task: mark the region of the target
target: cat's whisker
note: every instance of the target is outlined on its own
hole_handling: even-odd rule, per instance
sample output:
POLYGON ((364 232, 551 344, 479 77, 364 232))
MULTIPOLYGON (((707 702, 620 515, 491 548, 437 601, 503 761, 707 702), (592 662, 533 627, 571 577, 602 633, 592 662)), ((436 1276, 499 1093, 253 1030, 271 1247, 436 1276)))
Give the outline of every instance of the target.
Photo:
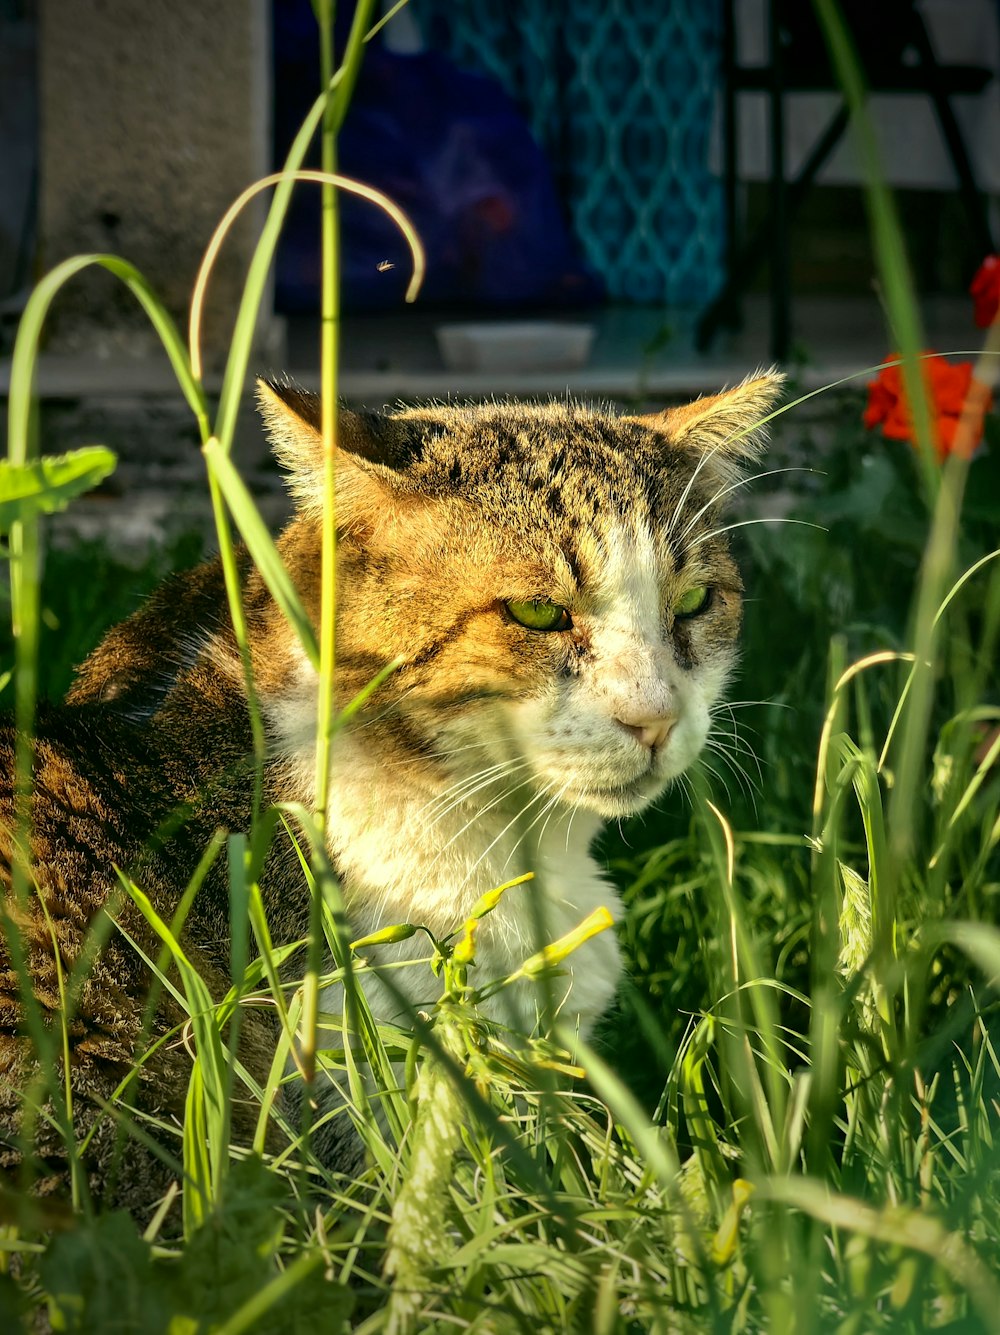
POLYGON ((517 793, 524 785, 523 781, 518 781, 500 793, 496 798, 482 806, 474 809, 469 820, 444 843, 433 859, 431 865, 435 865, 447 850, 484 816, 496 807, 501 805, 509 798, 517 793))
MULTIPOLYGON (((415 755, 408 759, 393 758, 391 766, 393 772, 401 772, 415 769, 425 771, 428 763, 426 755, 415 755)), ((435 752, 434 759, 441 762, 442 768, 445 768, 444 762, 463 751, 471 751, 483 749, 477 744, 470 744, 467 748, 458 748, 452 752, 435 752)))
POLYGON ((496 782, 519 769, 525 768, 530 762, 524 761, 518 762, 508 759, 457 780, 441 793, 436 795, 417 811, 416 816, 432 813, 437 807, 444 807, 434 818, 433 824, 456 805, 460 804, 480 788, 496 782))
POLYGON ((730 752, 735 756, 740 756, 752 759, 762 778, 761 762, 754 747, 743 737, 734 731, 727 731, 725 733, 719 732, 710 733, 707 743, 730 752))
POLYGON ((520 767, 508 762, 503 762, 486 768, 457 780, 441 793, 429 801, 419 810, 418 814, 430 814, 438 808, 449 810, 457 803, 463 801, 482 786, 487 786, 520 767))
MULTIPOLYGON (((451 748, 435 747, 433 758, 444 767, 447 761, 458 755, 472 751, 483 751, 482 741, 475 741, 451 748)), ((391 765, 392 772, 397 773, 414 769, 425 770, 428 762, 426 755, 420 754, 407 759, 393 758, 391 765)), ((351 724, 351 732, 359 730, 376 720, 372 719, 351 724)), ((384 711, 379 717, 385 717, 388 711, 384 711)), ((445 794, 437 794, 433 801, 445 794)), ((336 755, 332 763, 336 766, 336 755)))
POLYGON ((710 708, 709 715, 710 719, 713 724, 722 718, 724 714, 729 716, 726 728, 727 734, 743 739, 743 734, 748 733, 759 735, 759 730, 736 717, 735 709, 723 704, 719 704, 710 708))
POLYGON ((502 866, 502 870, 506 871, 515 855, 530 833, 543 818, 545 822, 535 841, 536 850, 540 844, 549 820, 556 808, 560 798, 568 785, 564 784, 557 793, 552 794, 552 786, 549 784, 542 790, 542 794, 551 794, 541 809, 528 826, 517 838, 502 866))
POLYGON ((472 775, 463 777, 450 784, 443 792, 436 794, 415 812, 416 817, 431 817, 436 810, 438 814, 430 822, 433 824, 453 806, 461 802, 467 793, 473 793, 478 786, 484 786, 505 775, 507 766, 491 766, 472 775))
POLYGON ((722 449, 726 442, 721 440, 717 445, 702 454, 682 492, 666 530, 668 536, 672 535, 677 523, 694 485, 703 467, 722 449))
POLYGON ((721 709, 732 710, 760 706, 790 710, 794 710, 793 706, 783 702, 772 700, 727 701, 718 702, 712 706, 710 712, 714 712, 721 709))
MULTIPOLYGON (((428 828, 432 828, 457 809, 470 805, 477 794, 511 777, 510 772, 495 776, 459 797, 429 823, 428 828)), ((473 807, 472 823, 484 813, 489 811, 501 801, 505 795, 517 792, 518 788, 523 786, 523 780, 520 780, 511 787, 496 801, 492 801, 481 806, 477 805, 473 807)), ((462 830, 469 828, 467 824, 462 830)))
POLYGON ((736 758, 730 753, 726 752, 717 746, 710 746, 706 749, 712 752, 735 778, 740 789, 749 800, 756 811, 756 798, 763 793, 763 784, 754 778, 750 771, 736 758))
MULTIPOLYGON (((547 827, 560 802, 561 802, 569 786, 569 781, 567 781, 555 796, 550 806, 549 813, 539 833, 537 842, 539 846, 544 838, 547 827)), ((574 814, 576 809, 574 806, 574 814)))
POLYGON ((734 776, 751 804, 756 818, 757 811, 757 796, 763 794, 763 773, 760 762, 755 753, 751 752, 749 754, 756 768, 758 777, 756 780, 737 754, 718 740, 709 740, 705 747, 716 754, 734 776))
POLYGON ((677 784, 680 790, 682 796, 690 808, 694 808, 694 802, 690 779, 688 775, 682 772, 675 777, 673 782, 677 784))
POLYGON ((526 802, 515 815, 503 828, 477 858, 463 880, 462 885, 466 885, 492 850, 508 831, 514 827, 527 813, 535 803, 546 798, 550 790, 550 786, 546 785, 526 802))
POLYGON ((361 730, 369 727, 385 718, 399 707, 400 702, 417 690, 419 686, 415 683, 400 692, 394 699, 386 703, 384 707, 373 715, 363 714, 359 719, 356 715, 351 725, 353 730, 361 730))
POLYGON ((756 524, 788 524, 808 527, 823 532, 829 531, 824 526, 808 521, 785 517, 772 516, 753 518, 732 523, 707 532, 698 536, 691 544, 692 549, 711 539, 740 528, 756 524))
POLYGON ((446 852, 474 825, 487 813, 516 793, 523 784, 515 783, 503 791, 491 801, 482 806, 475 809, 469 819, 438 849, 428 864, 428 869, 436 866, 446 852))
POLYGON ((737 750, 751 755, 759 772, 761 772, 761 761, 745 734, 760 736, 759 730, 736 718, 735 710, 757 706, 765 706, 790 710, 794 708, 782 702, 757 700, 753 701, 718 702, 709 708, 709 717, 713 726, 709 735, 716 736, 720 735, 715 731, 715 724, 728 714, 728 721, 725 728, 726 736, 732 738, 737 750))
POLYGON ((568 856, 570 838, 573 822, 580 809, 580 802, 574 802, 570 812, 567 824, 565 847, 565 851, 568 856))
POLYGON ((727 802, 731 803, 732 799, 731 791, 725 777, 712 765, 706 760, 703 753, 699 758, 698 764, 701 768, 714 776, 722 787, 726 794, 727 802))
POLYGON ((451 747, 446 749, 442 748, 436 749, 435 754, 438 758, 445 759, 449 759, 457 755, 476 750, 483 750, 483 743, 480 739, 476 741, 467 743, 460 746, 451 747))
POLYGON ((735 717, 731 719, 732 727, 724 732, 711 731, 705 744, 718 751, 731 756, 733 761, 745 769, 742 757, 752 761, 759 779, 758 791, 762 790, 764 776, 761 760, 755 749, 745 737, 741 736, 737 729, 735 717))
MULTIPOLYGON (((522 780, 507 789, 493 800, 475 811, 471 817, 437 852, 428 865, 427 870, 435 866, 447 850, 488 812, 508 799, 525 786, 522 780)), ((481 856, 473 868, 477 867, 482 860, 481 856)), ((528 803, 529 807, 537 798, 532 798, 528 803)))
POLYGON ((752 777, 746 769, 732 754, 716 743, 708 742, 705 746, 722 761, 732 773, 748 798, 754 803, 756 795, 761 791, 761 787, 752 777))
POLYGON ((801 466, 791 466, 759 472, 738 480, 718 489, 710 499, 698 509, 688 522, 676 541, 682 543, 687 535, 702 516, 714 507, 727 495, 751 483, 768 477, 791 472, 807 472, 812 473, 820 471, 801 466))

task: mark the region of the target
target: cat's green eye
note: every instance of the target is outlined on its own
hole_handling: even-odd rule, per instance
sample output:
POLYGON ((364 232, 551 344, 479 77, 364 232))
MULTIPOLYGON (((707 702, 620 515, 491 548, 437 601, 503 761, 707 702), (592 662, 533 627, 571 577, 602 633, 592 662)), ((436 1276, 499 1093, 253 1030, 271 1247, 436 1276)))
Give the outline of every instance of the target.
POLYGON ((541 631, 562 631, 571 628, 572 621, 566 608, 546 600, 536 600, 524 601, 512 600, 505 603, 506 610, 517 623, 529 629, 541 631))
POLYGON ((705 585, 699 585, 687 590, 674 604, 672 610, 675 617, 689 617, 694 616, 707 609, 710 598, 710 587, 705 585))

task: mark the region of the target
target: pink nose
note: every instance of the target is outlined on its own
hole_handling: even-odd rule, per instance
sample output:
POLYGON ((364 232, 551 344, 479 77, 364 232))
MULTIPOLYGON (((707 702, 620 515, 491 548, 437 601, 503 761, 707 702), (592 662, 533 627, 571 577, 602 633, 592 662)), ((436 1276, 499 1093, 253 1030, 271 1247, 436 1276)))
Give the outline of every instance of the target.
POLYGON ((631 734, 640 745, 653 749, 662 746, 668 739, 676 723, 676 716, 670 716, 642 720, 635 722, 627 722, 621 718, 616 720, 625 730, 631 734))

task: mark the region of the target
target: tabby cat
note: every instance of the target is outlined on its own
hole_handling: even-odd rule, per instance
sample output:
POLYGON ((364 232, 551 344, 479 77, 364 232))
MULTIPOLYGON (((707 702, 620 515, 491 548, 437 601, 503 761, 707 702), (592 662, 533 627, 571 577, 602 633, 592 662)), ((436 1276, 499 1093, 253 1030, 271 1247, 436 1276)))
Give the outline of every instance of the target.
MULTIPOLYGON (((736 656, 742 588, 719 515, 729 492, 759 448, 759 424, 776 402, 781 377, 769 372, 721 394, 651 416, 627 416, 573 403, 436 406, 340 416, 337 452, 338 575, 337 704, 346 704, 392 659, 400 664, 335 737, 328 842, 356 938, 393 923, 423 923, 440 937, 455 929, 481 894, 533 866, 538 879, 507 893, 478 931, 475 981, 508 975, 546 938, 563 934, 601 904, 620 916, 616 893, 587 851, 602 822, 644 809, 697 758, 736 656)), ((138 911, 119 891, 114 866, 126 868, 168 922, 213 832, 248 829, 254 788, 251 726, 241 665, 217 561, 170 580, 83 663, 65 705, 40 717, 35 747, 33 893, 20 910, 8 894, 5 927, 18 929, 43 1021, 57 1034, 66 981, 106 903, 114 908, 98 957, 76 972, 67 1040, 77 1136, 90 1131, 85 1165, 95 1192, 146 1215, 172 1171, 133 1139, 117 1149, 115 1120, 102 1106, 131 1071, 130 1104, 168 1125, 181 1119, 190 1065, 185 1043, 164 1042, 136 1068, 137 1042, 146 1050, 183 1017, 167 989, 148 1019, 149 972, 132 943, 155 956, 158 948, 138 911)), ((313 803, 318 677, 254 567, 244 560, 243 589, 255 683, 267 735, 264 803, 313 803)), ((260 409, 298 504, 278 546, 313 622, 319 622, 322 451, 318 399, 289 384, 260 383, 260 409)), ((47 1108, 23 1121, 36 1067, 10 949, 0 960, 0 1169, 14 1175, 30 1147, 36 1180, 55 1190, 65 1177, 64 1141, 47 1108)), ((183 932, 186 953, 216 996, 230 986, 230 914, 224 855, 196 895, 183 932)), ((616 936, 607 930, 582 945, 557 983, 559 1013, 586 1034, 614 997, 620 969, 616 936)), ((292 840, 275 837, 260 881, 274 941, 305 936, 310 897, 292 840)), ((425 966, 393 970, 391 989, 369 973, 364 986, 378 1018, 401 1018, 400 987, 415 1007, 432 1003, 440 985, 425 966)), ((486 1003, 492 1018, 529 1033, 538 1021, 538 990, 526 980, 486 1003)), ((265 1009, 248 1009, 241 1042, 248 1066, 264 1072, 276 1038, 265 1009)), ((6 882, 13 852, 10 780, 0 796, 0 851, 6 882)), ((427 954, 424 936, 373 953, 376 963, 427 954)), ((349 1165, 358 1143, 347 1137, 326 1146, 332 1164, 349 1165)), ((13 767, 10 729, 2 737, 6 773, 13 767)))

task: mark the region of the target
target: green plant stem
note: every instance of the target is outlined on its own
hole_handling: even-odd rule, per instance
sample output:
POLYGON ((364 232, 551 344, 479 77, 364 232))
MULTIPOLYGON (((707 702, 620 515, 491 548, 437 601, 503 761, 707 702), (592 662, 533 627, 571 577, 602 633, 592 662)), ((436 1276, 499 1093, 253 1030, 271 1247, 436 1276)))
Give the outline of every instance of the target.
MULTIPOLYGON (((321 314, 321 429, 324 461, 321 565, 320 662, 318 689, 314 808, 321 841, 326 839, 335 713, 336 541, 336 466, 340 303, 340 267, 337 189, 330 180, 321 184, 321 240, 322 262, 321 314)), ((333 0, 319 0, 316 9, 320 32, 321 80, 328 92, 321 133, 321 169, 331 176, 336 170, 336 135, 355 84, 374 5, 372 0, 360 0, 355 11, 345 53, 335 86, 333 71, 333 0)), ((319 999, 319 977, 323 956, 322 897, 326 888, 323 869, 317 866, 310 908, 308 962, 303 991, 303 1069, 308 1082, 314 1075, 319 999)), ((345 972, 345 990, 352 1029, 356 1020, 349 944, 345 939, 342 950, 345 972)))
POLYGON ((872 119, 868 111, 867 93, 860 63, 836 0, 812 0, 851 119, 851 123, 861 162, 874 251, 890 328, 898 342, 905 388, 912 410, 923 482, 927 497, 932 501, 936 494, 939 478, 933 442, 932 414, 920 365, 924 337, 904 236, 892 192, 887 185, 872 119))
POLYGON ((223 493, 219 482, 213 471, 209 468, 208 479, 212 510, 218 538, 227 596, 234 634, 239 651, 245 681, 247 685, 247 701, 254 755, 254 782, 252 816, 252 823, 255 827, 259 819, 262 800, 266 742, 260 705, 253 687, 253 673, 247 624, 242 599, 242 582, 223 493))
POLYGON ((918 799, 934 695, 937 612, 953 571, 968 461, 952 457, 943 471, 937 467, 931 411, 920 363, 924 339, 905 243, 892 193, 886 185, 860 65, 835 0, 813 0, 853 122, 861 159, 874 249, 890 324, 899 341, 905 389, 912 412, 925 495, 932 513, 931 531, 924 555, 910 638, 915 652, 907 714, 896 770, 896 785, 889 808, 888 855, 882 874, 882 893, 890 904, 895 902, 902 868, 913 843, 918 799))
MULTIPOLYGON (((339 197, 332 181, 322 183, 321 410, 324 468, 320 650, 320 673, 316 759, 316 813, 321 829, 326 827, 335 704, 334 697, 336 595, 336 465, 340 304, 339 197)), ((375 0, 361 0, 356 9, 335 95, 329 97, 321 135, 322 170, 331 176, 337 170, 336 135, 358 75, 365 34, 368 29, 375 0)), ((320 27, 321 73, 324 86, 332 87, 333 0, 319 0, 318 13, 320 27)))
POLYGON ((960 527, 961 510, 968 470, 968 462, 953 456, 944 469, 921 569, 914 616, 912 636, 915 658, 907 717, 901 740, 896 769, 896 783, 890 804, 889 871, 895 877, 913 844, 919 789, 923 782, 924 759, 933 705, 940 626, 938 612, 953 574, 960 527))

